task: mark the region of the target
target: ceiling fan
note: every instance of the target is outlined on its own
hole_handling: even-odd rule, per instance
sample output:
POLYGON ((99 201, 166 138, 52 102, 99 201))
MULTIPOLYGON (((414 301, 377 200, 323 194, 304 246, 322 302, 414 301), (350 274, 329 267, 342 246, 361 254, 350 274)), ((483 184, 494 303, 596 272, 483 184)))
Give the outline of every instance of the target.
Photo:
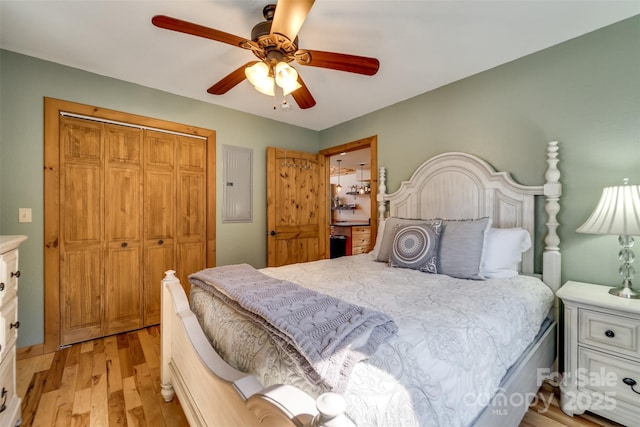
POLYGON ((211 94, 222 95, 247 78, 259 92, 274 96, 276 87, 281 88, 285 96, 290 93, 301 109, 306 109, 314 106, 316 102, 297 71, 288 64, 294 61, 300 65, 332 69, 371 76, 376 74, 379 68, 379 60, 372 58, 331 52, 303 49, 298 48, 298 34, 315 0, 279 0, 277 5, 269 4, 263 8, 264 20, 253 27, 250 40, 225 32, 182 20, 163 15, 153 16, 152 23, 157 27, 210 39, 252 51, 259 60, 248 62, 221 79, 206 91, 211 94))

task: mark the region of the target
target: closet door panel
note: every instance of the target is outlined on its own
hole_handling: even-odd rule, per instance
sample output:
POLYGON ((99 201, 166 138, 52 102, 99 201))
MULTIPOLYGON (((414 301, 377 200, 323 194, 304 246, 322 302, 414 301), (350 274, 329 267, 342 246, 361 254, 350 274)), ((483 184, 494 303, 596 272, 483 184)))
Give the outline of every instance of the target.
POLYGON ((173 239, 175 236, 175 186, 173 174, 168 173, 161 171, 147 170, 145 177, 145 197, 144 210, 145 240, 150 241, 156 241, 159 239, 173 239))
POLYGON ((140 328, 143 320, 142 303, 143 299, 142 264, 143 190, 142 167, 142 131, 135 128, 113 125, 105 125, 106 164, 105 169, 105 185, 106 201, 105 212, 107 253, 106 257, 104 294, 105 298, 104 317, 104 328, 107 335, 140 328))
POLYGON ((105 335, 113 334, 140 328, 142 324, 142 246, 132 247, 109 247, 107 258, 107 267, 105 273, 106 286, 105 291, 105 335))
POLYGON ((161 307, 161 281, 164 276, 164 271, 169 270, 177 270, 175 262, 175 245, 167 244, 161 240, 154 245, 152 243, 146 245, 144 263, 144 326, 154 325, 160 323, 161 307))
POLYGON ((62 192, 61 196, 62 204, 61 208, 64 214, 61 218, 62 234, 65 246, 72 245, 98 245, 102 244, 103 234, 102 226, 103 220, 102 207, 103 203, 102 182, 102 169, 98 166, 72 163, 65 166, 62 176, 62 192))
POLYGON ((103 128, 101 124, 89 121, 72 118, 62 117, 60 129, 61 144, 60 189, 60 302, 61 324, 61 344, 69 344, 102 336, 103 291, 104 283, 104 213, 103 128))
POLYGON ((178 263, 177 276, 180 280, 188 296, 190 289, 190 285, 188 281, 188 275, 201 269, 206 266, 206 154, 206 145, 204 140, 198 138, 178 137, 177 146, 178 167, 177 180, 177 217, 178 263))
POLYGON ((64 345, 86 340, 97 338, 103 335, 102 324, 103 301, 102 296, 104 283, 102 274, 103 268, 103 252, 98 245, 92 248, 84 247, 79 250, 66 250, 61 260, 61 272, 62 280, 61 284, 62 330, 61 344, 64 345))
POLYGON ((206 201, 204 197, 205 185, 203 174, 192 174, 182 173, 179 178, 178 207, 179 210, 178 235, 180 242, 185 242, 204 241, 206 205, 206 201))
POLYGON ((144 214, 144 326, 160 323, 160 308, 161 282, 164 271, 172 269, 176 270, 175 260, 176 244, 176 167, 176 135, 151 131, 145 131, 144 141, 145 157, 144 214))

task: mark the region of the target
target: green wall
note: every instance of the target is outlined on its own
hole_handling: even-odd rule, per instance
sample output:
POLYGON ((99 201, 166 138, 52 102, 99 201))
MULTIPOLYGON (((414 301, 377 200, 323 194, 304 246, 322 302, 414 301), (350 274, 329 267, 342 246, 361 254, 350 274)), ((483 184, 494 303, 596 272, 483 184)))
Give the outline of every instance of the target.
POLYGON ((117 80, 6 51, 0 51, 0 234, 23 234, 29 237, 21 246, 20 263, 19 316, 21 321, 18 348, 43 342, 43 97, 50 97, 216 130, 218 166, 222 157, 221 153, 223 144, 252 148, 254 152, 253 191, 253 223, 222 224, 220 220, 222 189, 222 168, 218 167, 216 173, 217 196, 217 265, 246 262, 258 267, 264 267, 266 263, 266 146, 272 146, 316 152, 320 135, 315 131, 289 125, 117 80), (31 207, 33 211, 33 223, 18 223, 18 207, 31 207))
MULTIPOLYGON (((597 204, 603 187, 620 184, 626 176, 632 184, 640 184, 640 16, 627 20, 454 83, 323 131, 319 145, 324 148, 373 134, 378 134, 378 164, 387 168, 388 192, 397 190, 401 181, 408 179, 415 167, 433 155, 449 151, 461 151, 473 153, 490 162, 496 169, 511 171, 515 179, 523 184, 538 185, 544 182, 546 143, 552 140, 559 140, 563 193, 559 218, 563 265, 562 272, 563 280, 574 280, 613 285, 619 284, 617 255, 619 248, 616 237, 577 234, 574 230, 585 221, 597 204)), ((640 272, 635 279, 636 287, 640 289, 640 272)), ((640 271, 640 262, 636 261, 636 270, 640 271)))
MULTIPOLYGON (((563 191, 559 217, 564 280, 579 280, 605 284, 619 284, 616 237, 581 235, 574 230, 586 219, 597 202, 604 186, 619 184, 625 176, 640 185, 640 17, 636 17, 567 42, 320 132, 299 128, 6 51, 0 51, 0 234, 27 234, 21 253, 20 310, 21 326, 18 347, 43 342, 43 205, 42 98, 46 96, 213 129, 217 132, 218 159, 223 144, 254 148, 254 222, 250 224, 220 224, 220 209, 217 213, 217 260, 219 265, 245 261, 257 267, 264 266, 266 255, 265 147, 270 145, 309 151, 334 146, 372 135, 378 135, 378 163, 388 168, 388 191, 394 191, 424 159, 446 151, 464 151, 479 155, 500 170, 511 170, 516 181, 535 186, 544 181, 546 143, 551 140, 559 140, 563 191), (17 207, 32 207, 34 223, 18 224, 17 207)), ((222 193, 220 167, 217 172, 218 207, 222 193)))

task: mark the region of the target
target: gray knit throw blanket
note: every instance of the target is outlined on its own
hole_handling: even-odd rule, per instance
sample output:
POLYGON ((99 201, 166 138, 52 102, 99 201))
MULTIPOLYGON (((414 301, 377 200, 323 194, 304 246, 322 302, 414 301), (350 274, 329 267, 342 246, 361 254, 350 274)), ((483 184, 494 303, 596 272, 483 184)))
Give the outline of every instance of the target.
POLYGON ((189 276, 190 282, 209 291, 240 313, 254 320, 264 327, 278 345, 290 354, 312 384, 321 384, 336 392, 344 391, 352 368, 356 363, 373 355, 377 348, 398 330, 393 320, 383 313, 354 305, 333 297, 316 292, 288 281, 272 278, 245 264, 239 264, 206 269, 189 276))

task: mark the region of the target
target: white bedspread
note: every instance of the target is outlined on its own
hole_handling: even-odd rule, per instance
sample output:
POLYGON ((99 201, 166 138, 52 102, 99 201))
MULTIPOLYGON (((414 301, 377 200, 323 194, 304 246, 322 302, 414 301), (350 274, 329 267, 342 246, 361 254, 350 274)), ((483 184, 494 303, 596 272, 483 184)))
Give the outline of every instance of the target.
MULTIPOLYGON (((506 371, 535 337, 553 302, 553 295, 549 288, 536 278, 523 276, 507 279, 476 281, 463 280, 411 270, 392 268, 374 261, 369 254, 260 270, 269 276, 288 280, 361 306, 369 307, 389 314, 400 328, 398 334, 379 348, 372 358, 355 366, 345 394, 348 416, 360 426, 466 426, 470 424, 497 390, 506 371)), ((295 373, 295 364, 272 343, 268 341, 266 333, 248 325, 248 320, 231 317, 231 312, 204 292, 194 287, 191 295, 192 307, 217 351, 230 364, 240 370, 253 373, 266 386, 279 383, 293 384, 316 396, 325 390, 315 389, 295 373)))

